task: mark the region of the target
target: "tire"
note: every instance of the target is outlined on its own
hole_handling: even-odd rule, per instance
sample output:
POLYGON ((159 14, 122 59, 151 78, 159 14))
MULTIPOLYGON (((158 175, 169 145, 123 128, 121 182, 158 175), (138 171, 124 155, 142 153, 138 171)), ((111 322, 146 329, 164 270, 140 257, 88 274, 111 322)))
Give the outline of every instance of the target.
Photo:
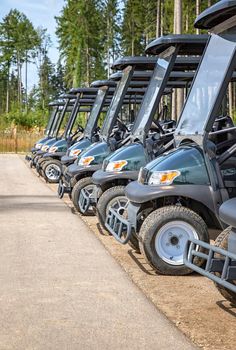
MULTIPOLYGON (((108 213, 109 208, 110 208, 117 198, 121 197, 122 199, 126 199, 124 190, 126 186, 117 186, 110 188, 103 193, 99 199, 97 205, 97 214, 99 221, 100 224, 104 230, 108 231, 106 227, 105 226, 106 217, 108 213)), ((139 243, 137 237, 133 235, 131 235, 131 237, 128 243, 131 247, 133 249, 137 252, 140 252, 139 245, 139 243)))
MULTIPOLYGON (((187 208, 179 206, 167 206, 154 211, 146 218, 141 227, 140 234, 140 249, 146 260, 156 271, 157 273, 165 275, 186 275, 192 273, 192 270, 186 267, 183 262, 183 254, 187 238, 195 238, 205 242, 209 242, 209 238, 207 226, 202 218, 193 211, 187 208), (171 232, 174 228, 176 233, 171 232)), ((205 261, 199 258, 195 263, 200 267, 205 261)))
MULTIPOLYGON (((231 227, 228 227, 219 235, 215 241, 215 246, 225 250, 227 250, 228 244, 228 237, 230 233, 231 229, 231 227)), ((215 286, 222 296, 234 305, 236 305, 236 293, 228 289, 223 286, 216 283, 215 282, 215 286)), ((215 257, 220 257, 220 254, 215 254, 215 257)), ((236 284, 236 282, 234 279, 233 283, 236 284)), ((215 273, 216 276, 220 274, 215 273)))
POLYGON ((44 167, 46 163, 47 162, 51 159, 41 157, 37 160, 36 164, 36 168, 40 176, 44 176, 43 166, 44 167))
POLYGON ((87 177, 80 179, 74 186, 71 194, 71 198, 74 206, 77 211, 80 212, 81 215, 86 216, 93 216, 95 215, 93 209, 88 209, 88 211, 84 213, 82 212, 81 211, 79 204, 79 198, 81 190, 87 187, 94 186, 92 181, 92 177, 87 177))
POLYGON ((47 182, 52 183, 58 183, 61 175, 62 173, 62 165, 60 161, 53 159, 48 161, 47 161, 43 164, 42 171, 43 176, 47 182))

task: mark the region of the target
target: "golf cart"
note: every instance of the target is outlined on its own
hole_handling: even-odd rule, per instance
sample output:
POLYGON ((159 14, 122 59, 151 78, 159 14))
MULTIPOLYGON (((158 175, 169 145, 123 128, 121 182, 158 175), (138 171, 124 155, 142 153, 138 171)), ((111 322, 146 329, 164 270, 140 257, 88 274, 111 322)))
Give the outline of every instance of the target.
POLYGON ((65 155, 67 148, 71 146, 77 139, 79 135, 83 132, 83 128, 78 122, 76 118, 82 112, 90 112, 92 106, 95 100, 96 95, 98 90, 94 88, 83 88, 79 89, 74 89, 70 91, 70 94, 64 96, 74 102, 73 107, 67 119, 63 134, 56 140, 47 145, 47 149, 42 148, 45 152, 42 156, 37 163, 37 170, 40 175, 44 176, 47 181, 52 182, 58 182, 58 177, 60 174, 60 169, 61 167, 60 160, 63 155, 65 155), (45 166, 47 166, 47 171, 45 171, 45 166))
MULTIPOLYGON (((75 207, 80 212, 78 201, 81 189, 84 189, 90 193, 94 187, 92 180, 92 174, 97 170, 101 168, 104 158, 126 143, 131 129, 127 127, 126 122, 121 122, 121 118, 118 118, 118 114, 120 114, 126 98, 130 95, 130 102, 136 105, 136 111, 142 100, 147 87, 147 78, 150 79, 150 70, 153 70, 156 60, 155 58, 139 57, 125 57, 115 61, 114 66, 118 69, 122 69, 123 74, 115 93, 111 104, 106 115, 100 134, 100 142, 97 143, 91 146, 81 154, 77 165, 73 165, 68 171, 76 184, 74 184, 72 192, 72 200, 75 207), (112 132, 116 123, 118 123, 118 134, 116 135, 112 132), (142 72, 142 75, 135 74, 135 72, 142 72), (136 87, 137 81, 139 82, 138 87, 136 87)), ((89 214, 93 213, 93 210, 89 209, 89 214)), ((131 117, 129 112, 127 118, 131 117)))
MULTIPOLYGON (((93 85, 100 86, 101 93, 98 93, 97 100, 91 113, 89 121, 87 134, 85 138, 72 146, 68 151, 68 155, 62 158, 63 168, 62 175, 59 182, 58 193, 61 199, 66 192, 71 198, 71 192, 74 186, 77 181, 76 176, 78 168, 77 162, 69 168, 69 164, 65 163, 70 162, 72 158, 78 158, 80 154, 94 142, 98 142, 101 138, 100 132, 96 134, 96 139, 93 134, 92 131, 97 123, 97 119, 100 119, 101 104, 103 103, 109 107, 112 102, 111 98, 114 93, 114 88, 109 88, 105 102, 103 100, 105 97, 104 92, 104 88, 107 89, 110 83, 110 79, 109 81, 102 81, 94 82, 93 85)), ((143 87, 147 86, 151 75, 151 72, 135 71, 132 77, 132 81, 130 84, 131 88, 128 89, 124 98, 122 106, 125 108, 125 119, 127 122, 127 114, 130 123, 133 122, 135 106, 139 105, 143 97, 144 91, 139 89, 143 87), (138 88, 135 90, 132 88, 138 88)), ((120 114, 120 119, 117 119, 117 122, 113 128, 111 133, 111 137, 115 136, 118 141, 120 131, 125 130, 126 132, 126 126, 122 125, 124 111, 122 110, 120 114)), ((120 81, 122 74, 118 72, 113 74, 110 78, 115 81, 120 81)), ((103 124, 107 123, 107 119, 105 117, 103 124)), ((132 128, 129 124, 128 129, 132 128)))
MULTIPOLYGON (((102 169, 93 174, 93 181, 96 185, 96 189, 93 194, 86 198, 86 194, 82 190, 79 200, 81 211, 83 210, 82 204, 86 204, 90 201, 97 202, 97 212, 100 224, 111 232, 117 239, 123 243, 130 242, 134 247, 134 240, 138 250, 138 243, 136 237, 125 237, 124 240, 112 230, 110 224, 113 220, 108 219, 106 225, 105 223, 108 210, 116 211, 125 215, 125 210, 127 203, 127 199, 124 193, 125 186, 132 181, 137 180, 139 169, 165 151, 173 147, 173 134, 176 122, 167 117, 166 112, 166 106, 164 106, 164 116, 161 112, 156 120, 155 115, 162 96, 166 88, 181 88, 188 89, 192 80, 200 59, 199 57, 182 57, 179 55, 201 55, 204 49, 207 40, 207 36, 185 35, 170 35, 156 39, 155 44, 149 53, 158 55, 157 63, 147 90, 140 110, 131 133, 129 143, 105 159, 103 165, 102 169), (176 50, 175 54, 172 50, 176 50), (95 200, 91 197, 94 196, 95 200)), ((171 92, 169 95, 171 101, 171 92)))
POLYGON ((62 198, 64 194, 70 192, 66 185, 66 171, 67 167, 73 163, 78 157, 81 152, 87 148, 93 143, 99 141, 99 134, 98 121, 102 111, 103 111, 111 101, 116 83, 110 80, 105 81, 97 81, 92 83, 91 86, 98 88, 98 92, 95 100, 90 114, 85 127, 83 134, 78 141, 67 150, 67 154, 61 158, 62 168, 62 175, 59 181, 58 192, 59 197, 62 198))
POLYGON ((41 158, 43 154, 45 154, 50 147, 50 145, 54 143, 58 139, 60 138, 60 134, 62 129, 63 129, 65 121, 67 118, 73 107, 74 103, 74 101, 66 100, 61 97, 58 101, 54 102, 58 105, 57 112, 57 114, 56 114, 51 127, 50 132, 47 138, 44 139, 44 142, 41 141, 40 143, 36 144, 36 150, 34 154, 30 163, 31 167, 36 167, 37 162, 41 158))
MULTIPOLYGON (((221 183, 223 182, 222 191, 226 188, 225 195, 222 200, 226 200, 221 206, 219 210, 219 218, 225 225, 229 226, 216 238, 214 246, 192 238, 188 240, 186 247, 184 261, 187 267, 201 274, 214 281, 217 288, 223 297, 230 301, 234 306, 236 303, 236 198, 226 199, 235 196, 235 192, 236 180, 235 176, 236 160, 235 156, 236 150, 235 144, 224 155, 220 156, 219 161, 220 166, 231 159, 235 161, 230 168, 230 175, 231 186, 234 190, 232 193, 228 193, 227 179, 221 171, 222 176, 221 183), (203 259, 205 263, 200 268, 196 262, 199 258, 203 259)), ((216 27, 218 35, 222 36, 225 40, 230 39, 235 61, 235 47, 236 5, 236 1, 221 1, 204 12, 197 18, 195 25, 198 27, 210 29, 212 32, 212 26, 216 27)), ((228 56, 228 70, 233 63, 228 56)), ((229 57, 233 54, 228 53, 229 57)))
POLYGON ((52 101, 54 102, 50 102, 48 105, 51 110, 50 116, 46 127, 44 133, 44 137, 37 141, 31 149, 31 154, 27 154, 25 158, 27 161, 31 161, 33 156, 43 145, 51 136, 53 134, 55 122, 59 114, 60 110, 59 111, 61 102, 57 101, 52 101))
MULTIPOLYGON (((178 123, 174 136, 175 149, 165 153, 145 166, 140 172, 138 181, 131 182, 126 188, 125 193, 129 201, 127 210, 128 214, 128 219, 117 217, 125 232, 135 234, 139 241, 141 251, 144 255, 147 261, 159 274, 182 275, 191 273, 191 269, 184 265, 183 256, 186 243, 188 239, 199 239, 205 242, 209 242, 209 229, 219 230, 221 226, 219 215, 219 205, 227 199, 235 196, 236 192, 235 163, 234 153, 236 141, 236 130, 231 118, 225 115, 219 118, 220 108, 225 97, 228 84, 234 77, 233 73, 236 65, 235 42, 232 28, 236 22, 231 23, 229 19, 223 26, 216 27, 209 40, 178 123)), ((198 267, 203 263, 203 259, 199 258, 197 262, 198 267)), ((226 6, 233 1, 222 1, 226 6)), ((203 249, 199 247, 199 253, 203 249)))

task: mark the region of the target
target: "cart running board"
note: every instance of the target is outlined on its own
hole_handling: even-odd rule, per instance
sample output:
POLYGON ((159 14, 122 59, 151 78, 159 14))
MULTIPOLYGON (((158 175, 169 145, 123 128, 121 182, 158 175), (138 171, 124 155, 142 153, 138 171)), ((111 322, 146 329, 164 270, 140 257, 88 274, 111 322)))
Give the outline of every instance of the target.
POLYGON ((105 225, 108 230, 119 243, 124 244, 128 243, 132 234, 132 225, 125 219, 114 210, 115 209, 110 208, 106 219, 105 225))
POLYGON ((184 261, 185 265, 193 270, 206 277, 212 280, 216 283, 236 293, 236 284, 233 283, 233 280, 236 280, 236 255, 223 249, 214 246, 204 242, 198 240, 192 239, 193 240, 188 240, 185 251, 184 257, 184 261), (196 265, 196 258, 200 258, 206 261, 204 265, 200 267, 196 265), (219 254, 222 256, 220 258, 216 257, 215 254, 219 254), (199 247, 203 248, 204 252, 199 251, 199 247))

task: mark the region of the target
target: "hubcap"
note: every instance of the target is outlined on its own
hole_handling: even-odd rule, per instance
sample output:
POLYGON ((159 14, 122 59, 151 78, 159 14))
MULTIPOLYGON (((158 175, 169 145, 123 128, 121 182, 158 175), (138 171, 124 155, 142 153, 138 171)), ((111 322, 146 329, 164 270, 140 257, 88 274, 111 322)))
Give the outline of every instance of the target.
POLYGON ((52 164, 48 165, 45 169, 45 174, 48 179, 51 180, 55 181, 58 180, 61 174, 61 170, 59 166, 55 164, 52 164))
POLYGON ((155 238, 155 248, 158 255, 166 262, 171 265, 183 265, 183 256, 185 247, 187 240, 192 238, 199 239, 198 235, 194 227, 186 222, 180 220, 176 220, 168 223, 162 226, 158 232, 155 238))

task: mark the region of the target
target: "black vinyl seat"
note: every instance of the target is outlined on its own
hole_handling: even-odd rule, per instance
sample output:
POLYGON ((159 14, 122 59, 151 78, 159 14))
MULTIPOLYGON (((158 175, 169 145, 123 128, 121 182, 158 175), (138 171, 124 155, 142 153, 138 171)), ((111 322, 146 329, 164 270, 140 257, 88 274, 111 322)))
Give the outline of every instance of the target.
POLYGON ((220 208, 220 212, 219 210, 221 220, 225 223, 236 228, 236 198, 233 198, 223 203, 220 208))

